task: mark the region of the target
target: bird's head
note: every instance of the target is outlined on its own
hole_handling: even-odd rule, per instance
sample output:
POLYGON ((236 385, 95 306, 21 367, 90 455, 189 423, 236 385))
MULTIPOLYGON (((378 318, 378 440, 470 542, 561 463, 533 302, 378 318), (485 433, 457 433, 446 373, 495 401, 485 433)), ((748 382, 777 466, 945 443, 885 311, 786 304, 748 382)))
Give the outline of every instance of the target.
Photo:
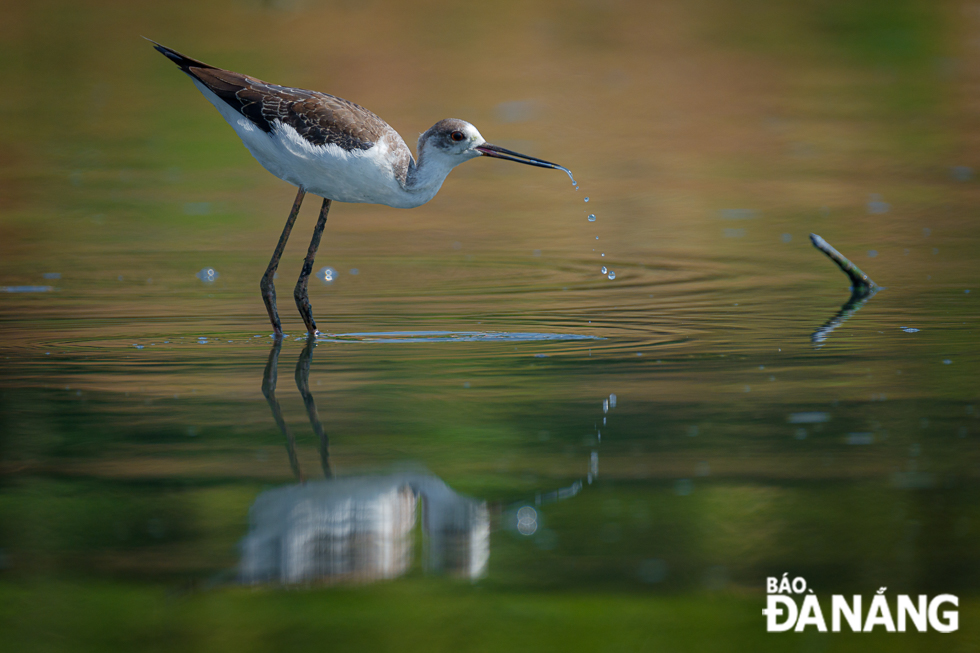
POLYGON ((423 157, 432 160, 437 160, 450 169, 463 162, 481 156, 485 156, 503 159, 540 167, 563 169, 562 166, 515 152, 487 143, 475 126, 465 121, 457 119, 443 119, 420 136, 418 143, 418 151, 420 162, 423 157))

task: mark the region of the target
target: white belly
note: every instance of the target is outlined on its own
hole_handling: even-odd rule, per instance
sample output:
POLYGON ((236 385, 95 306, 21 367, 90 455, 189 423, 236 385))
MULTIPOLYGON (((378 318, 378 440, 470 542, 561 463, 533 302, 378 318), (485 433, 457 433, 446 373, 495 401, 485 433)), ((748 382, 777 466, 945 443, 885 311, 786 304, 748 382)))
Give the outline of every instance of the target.
POLYGON ((426 202, 433 196, 407 192, 396 179, 388 154, 388 148, 382 140, 369 149, 347 151, 336 145, 313 145, 304 140, 292 127, 281 123, 271 132, 264 132, 218 97, 200 82, 194 80, 195 84, 235 130, 247 148, 263 167, 276 176, 309 192, 336 201, 359 203, 377 203, 399 208, 413 208, 426 202))

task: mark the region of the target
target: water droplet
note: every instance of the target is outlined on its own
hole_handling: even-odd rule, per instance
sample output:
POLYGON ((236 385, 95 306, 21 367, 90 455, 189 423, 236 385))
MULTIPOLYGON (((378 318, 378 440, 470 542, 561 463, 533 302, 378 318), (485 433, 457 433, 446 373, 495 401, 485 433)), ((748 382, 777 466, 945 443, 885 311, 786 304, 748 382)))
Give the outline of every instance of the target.
POLYGON ((616 273, 613 271, 609 271, 608 276, 609 279, 612 280, 616 278, 616 273))
POLYGON ((603 253, 600 255, 603 257, 606 255, 603 253))
POLYGON ((604 274, 606 274, 608 271, 606 267, 604 265, 601 269, 601 273, 604 274))
POLYGON ((537 528, 537 514, 533 507, 525 506, 517 511, 517 528, 520 533, 527 536, 533 535, 537 528))
POLYGON ((322 268, 318 271, 316 275, 323 283, 328 284, 332 283, 336 278, 337 275, 336 270, 328 266, 322 268))
POLYGON ((595 214, 589 214, 588 217, 588 221, 592 222, 596 221, 596 218, 595 214))
POLYGON ((358 275, 359 273, 359 269, 355 268, 353 268, 348 272, 352 275, 358 275))
POLYGON ((590 201, 590 198, 589 197, 585 197, 584 200, 586 203, 590 201))
POLYGON ((208 283, 212 283, 220 276, 218 272, 213 268, 209 267, 205 267, 200 270, 195 276, 203 282, 208 283))

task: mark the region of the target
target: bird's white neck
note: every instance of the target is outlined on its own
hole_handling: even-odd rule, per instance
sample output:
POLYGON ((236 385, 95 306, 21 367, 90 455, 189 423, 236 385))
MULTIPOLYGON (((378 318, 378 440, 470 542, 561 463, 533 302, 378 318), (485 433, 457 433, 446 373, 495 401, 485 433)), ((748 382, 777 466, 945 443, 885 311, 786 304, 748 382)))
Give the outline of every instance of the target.
POLYGON ((456 161, 438 155, 430 156, 428 151, 422 151, 416 164, 410 164, 403 187, 406 191, 419 199, 419 205, 429 201, 437 194, 446 178, 455 166, 456 161))

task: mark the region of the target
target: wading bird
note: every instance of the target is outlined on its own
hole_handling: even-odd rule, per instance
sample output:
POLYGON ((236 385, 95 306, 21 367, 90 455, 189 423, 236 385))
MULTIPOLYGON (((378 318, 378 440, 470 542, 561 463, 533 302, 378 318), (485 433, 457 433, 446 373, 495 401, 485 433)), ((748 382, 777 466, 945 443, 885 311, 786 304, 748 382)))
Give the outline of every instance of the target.
POLYGON ((396 208, 414 208, 432 200, 453 168, 463 162, 483 155, 536 166, 566 170, 562 166, 489 144, 472 124, 458 119, 442 119, 419 137, 417 162, 399 134, 376 114, 352 102, 324 93, 270 84, 252 77, 207 65, 152 41, 155 48, 178 66, 233 128, 251 154, 272 174, 298 187, 298 193, 260 287, 276 338, 282 337, 273 281, 281 256, 306 192, 325 198, 302 270, 293 296, 310 336, 318 335, 308 296, 308 281, 332 201, 384 204, 396 208))

